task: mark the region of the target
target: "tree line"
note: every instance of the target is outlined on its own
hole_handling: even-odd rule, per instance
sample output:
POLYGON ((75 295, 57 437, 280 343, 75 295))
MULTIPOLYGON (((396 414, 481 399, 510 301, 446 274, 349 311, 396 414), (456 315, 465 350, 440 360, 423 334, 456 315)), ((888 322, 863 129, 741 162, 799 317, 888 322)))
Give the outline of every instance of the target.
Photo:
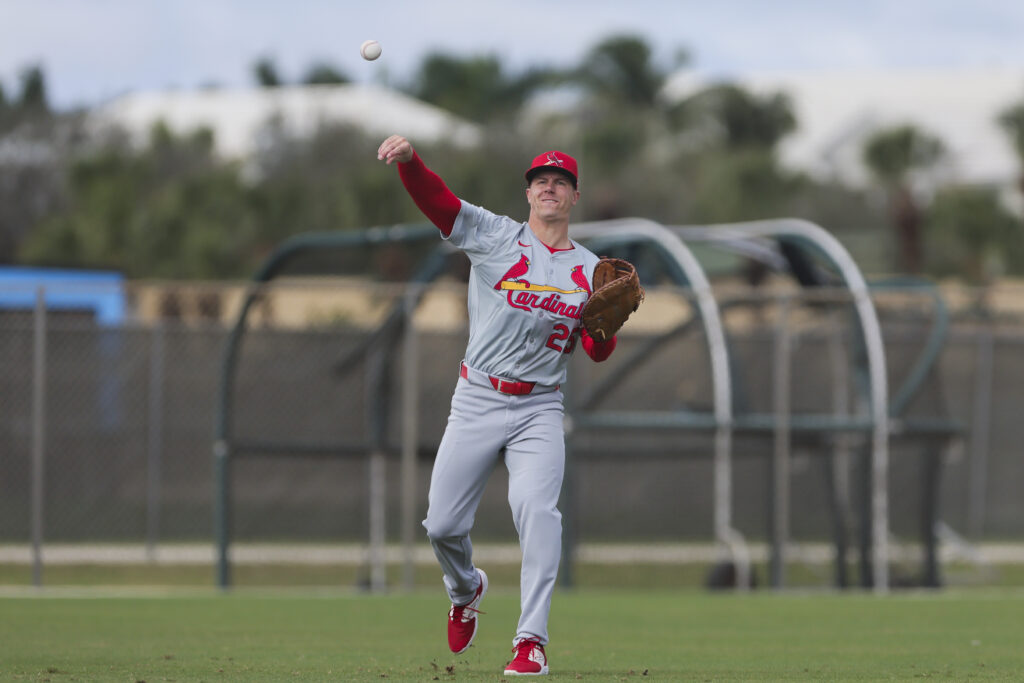
MULTIPOLYGON (((671 63, 659 63, 642 36, 610 36, 591 47, 575 67, 564 69, 533 67, 512 73, 495 55, 460 57, 442 53, 427 54, 409 83, 392 86, 480 125, 485 133, 481 147, 469 150, 414 141, 456 194, 503 214, 526 218, 521 183, 524 150, 561 148, 580 157, 584 179, 578 221, 638 215, 670 224, 702 224, 791 216, 812 220, 840 235, 873 235, 890 259, 868 265, 874 270, 959 278, 978 284, 1000 275, 1024 275, 1024 231, 1020 218, 1006 209, 995 188, 941 186, 926 203, 913 191, 914 174, 936 166, 947 152, 941 139, 912 122, 878 131, 863 145, 863 158, 876 183, 866 190, 815 179, 780 163, 778 145, 800 126, 787 93, 759 95, 730 82, 711 85, 678 102, 665 99, 662 89, 671 73, 690 59, 682 49, 671 63), (537 96, 554 93, 562 105, 554 111, 530 106, 537 96)), ((352 126, 325 125, 311 137, 298 138, 273 127, 253 159, 227 160, 217 157, 211 130, 177 134, 157 123, 142 149, 132 145, 122 130, 97 131, 85 125, 85 112, 55 112, 48 104, 43 69, 34 66, 23 71, 19 85, 8 92, 0 83, 0 262, 117 269, 132 278, 224 279, 248 276, 278 243, 297 233, 419 222, 425 220, 399 186, 393 170, 376 161, 377 139, 352 126)), ((1024 166, 1024 100, 993 113, 1024 166)), ((315 62, 296 83, 330 86, 351 81, 341 69, 315 62)), ((289 84, 271 60, 261 57, 251 67, 255 86, 271 88, 289 84)))

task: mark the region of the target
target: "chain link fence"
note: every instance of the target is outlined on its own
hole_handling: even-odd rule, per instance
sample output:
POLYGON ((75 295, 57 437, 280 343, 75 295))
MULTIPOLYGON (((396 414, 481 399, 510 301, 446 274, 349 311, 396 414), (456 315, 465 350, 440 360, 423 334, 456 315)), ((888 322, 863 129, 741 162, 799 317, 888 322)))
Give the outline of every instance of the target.
MULTIPOLYGON (((217 321, 159 319, 100 324, 92 315, 53 309, 41 295, 33 308, 0 312, 0 544, 51 543, 212 543, 214 506, 212 438, 227 326, 217 321)), ((344 360, 372 341, 372 331, 322 314, 311 324, 263 325, 245 334, 231 420, 237 438, 262 446, 233 465, 232 527, 235 541, 365 542, 370 522, 368 454, 358 448, 369 439, 368 366, 344 360)), ((1018 448, 1024 435, 1017 405, 1024 376, 1024 328, 1014 321, 955 318, 938 362, 907 410, 961 422, 969 428, 966 438, 945 452, 940 488, 940 513, 943 523, 972 540, 1024 540, 1024 502, 1019 493, 1024 467, 1018 448)), ((598 542, 663 542, 713 540, 711 444, 707 433, 578 435, 571 457, 572 499, 563 505, 580 539, 598 542)), ((679 334, 653 352, 604 400, 654 410, 711 405, 706 343, 699 332, 679 334)), ((417 330, 417 514, 423 518, 432 451, 440 439, 466 338, 465 324, 456 316, 451 324, 417 330)), ((751 539, 764 538, 769 514, 770 436, 738 436, 733 474, 735 526, 751 539)), ((791 477, 793 538, 828 540, 833 532, 824 483, 831 475, 816 453, 821 443, 794 441, 791 477)), ((771 401, 773 324, 750 313, 731 326, 730 341, 736 373, 745 390, 736 397, 754 407, 771 401)), ((831 403, 830 387, 818 381, 835 339, 828 325, 799 327, 799 316, 793 330, 793 410, 813 411, 831 403)), ((909 538, 918 534, 922 471, 916 443, 894 442, 891 463, 892 532, 909 538)), ((401 423, 400 358, 395 357, 386 412, 386 518, 388 540, 399 539, 401 423)), ((891 310, 882 320, 893 387, 921 349, 927 324, 915 322, 915 308, 891 310)), ((500 542, 516 539, 505 501, 506 474, 498 467, 479 511, 473 539, 500 542)), ((599 368, 574 358, 570 401, 660 333, 639 329, 622 335, 616 354, 599 368)), ((368 294, 386 304, 397 295, 392 290, 368 294)))

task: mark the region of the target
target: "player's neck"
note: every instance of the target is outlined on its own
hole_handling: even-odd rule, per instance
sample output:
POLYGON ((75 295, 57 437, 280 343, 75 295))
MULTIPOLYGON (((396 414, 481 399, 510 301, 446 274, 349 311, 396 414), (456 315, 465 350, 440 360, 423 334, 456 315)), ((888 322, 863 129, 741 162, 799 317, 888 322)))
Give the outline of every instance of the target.
POLYGON ((544 244, 550 248, 559 250, 570 248, 572 244, 568 236, 568 229, 569 225, 568 220, 560 221, 546 221, 536 216, 531 216, 528 223, 535 236, 544 244))

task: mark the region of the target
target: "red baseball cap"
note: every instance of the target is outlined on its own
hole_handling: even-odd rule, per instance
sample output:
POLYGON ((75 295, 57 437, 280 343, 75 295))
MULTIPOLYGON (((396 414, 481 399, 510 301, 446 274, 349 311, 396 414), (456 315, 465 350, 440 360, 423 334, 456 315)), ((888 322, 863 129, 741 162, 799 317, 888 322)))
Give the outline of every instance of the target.
POLYGON ((542 170, 555 170, 560 171, 571 178, 574 188, 578 186, 578 169, 576 160, 572 157, 560 151, 548 151, 539 155, 534 158, 530 167, 525 173, 525 177, 528 183, 531 182, 533 177, 542 170))

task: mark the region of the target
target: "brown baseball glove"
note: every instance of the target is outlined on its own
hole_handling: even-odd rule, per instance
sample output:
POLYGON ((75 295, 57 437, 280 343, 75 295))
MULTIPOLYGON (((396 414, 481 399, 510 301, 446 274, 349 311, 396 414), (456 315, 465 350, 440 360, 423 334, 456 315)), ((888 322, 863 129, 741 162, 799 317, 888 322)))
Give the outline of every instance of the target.
POLYGON ((582 324, 592 338, 598 341, 606 341, 614 336, 631 314, 636 311, 645 294, 634 266, 624 259, 603 257, 595 268, 592 279, 593 292, 584 305, 581 315, 582 324))

